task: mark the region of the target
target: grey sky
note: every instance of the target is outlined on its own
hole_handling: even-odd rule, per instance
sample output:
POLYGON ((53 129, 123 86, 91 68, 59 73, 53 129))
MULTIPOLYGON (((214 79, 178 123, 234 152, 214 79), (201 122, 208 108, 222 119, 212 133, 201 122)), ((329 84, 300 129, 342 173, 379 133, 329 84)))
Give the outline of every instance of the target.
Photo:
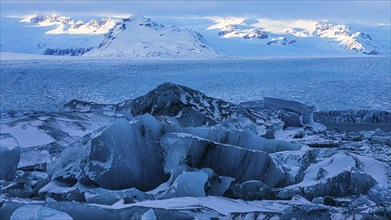
POLYGON ((377 23, 390 24, 390 19, 391 4, 389 0, 383 1, 62 1, 58 0, 54 1, 1 1, 1 16, 20 15, 49 12, 58 12, 66 15, 79 17, 84 16, 108 16, 119 15, 121 16, 133 13, 142 14, 146 16, 177 16, 181 17, 192 16, 242 16, 259 17, 277 19, 311 19, 337 21, 351 23, 367 23, 365 24, 377 23))

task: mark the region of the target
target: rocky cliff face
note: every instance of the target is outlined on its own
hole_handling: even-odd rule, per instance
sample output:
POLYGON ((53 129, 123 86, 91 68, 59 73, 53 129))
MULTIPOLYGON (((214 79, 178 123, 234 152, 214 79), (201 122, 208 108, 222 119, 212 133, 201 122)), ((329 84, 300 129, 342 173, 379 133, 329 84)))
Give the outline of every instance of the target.
POLYGON ((56 49, 48 48, 41 54, 44 55, 49 55, 66 56, 80 56, 91 50, 93 48, 89 47, 91 48, 74 48, 60 49, 56 49))

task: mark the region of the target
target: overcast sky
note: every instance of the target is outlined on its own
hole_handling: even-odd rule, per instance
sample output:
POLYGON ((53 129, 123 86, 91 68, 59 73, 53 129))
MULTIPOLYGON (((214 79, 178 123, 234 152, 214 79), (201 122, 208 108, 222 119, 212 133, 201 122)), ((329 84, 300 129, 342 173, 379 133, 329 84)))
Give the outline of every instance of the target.
POLYGON ((340 22, 353 23, 378 24, 376 23, 390 24, 390 19, 391 4, 389 0, 381 1, 292 1, 62 1, 58 0, 44 1, 16 1, 18 0, 6 1, 1 0, 1 16, 15 16, 53 12, 57 12, 66 15, 75 17, 90 16, 124 16, 133 13, 141 14, 146 16, 179 17, 226 16, 239 16, 258 17, 276 19, 310 19, 336 21, 340 22))

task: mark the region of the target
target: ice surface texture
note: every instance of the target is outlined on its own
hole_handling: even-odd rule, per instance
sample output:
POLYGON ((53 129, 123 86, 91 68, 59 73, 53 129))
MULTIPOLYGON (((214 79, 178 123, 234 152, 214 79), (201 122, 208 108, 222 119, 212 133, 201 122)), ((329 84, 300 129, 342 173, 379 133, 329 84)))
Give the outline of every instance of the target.
POLYGON ((323 58, 289 59, 240 60, 166 61, 93 60, 69 60, 65 59, 49 60, 39 60, 1 61, 2 78, 0 92, 2 101, 1 110, 6 111, 57 111, 67 102, 74 99, 99 103, 119 103, 128 99, 133 99, 143 95, 163 82, 171 82, 184 85, 203 92, 209 96, 222 99, 236 104, 247 101, 261 100, 265 97, 272 97, 298 101, 315 107, 319 110, 372 109, 386 110, 391 111, 391 104, 389 98, 391 94, 390 62, 388 58, 364 58, 323 58))
POLYGON ((277 100, 277 109, 249 103, 239 105, 210 97, 200 92, 187 87, 166 82, 141 97, 118 104, 101 105, 73 100, 64 107, 65 112, 36 114, 18 118, 7 118, 0 125, 9 133, 1 134, 2 149, 21 149, 17 145, 22 144, 21 160, 23 164, 16 173, 17 162, 7 170, 8 179, 0 181, 1 198, 0 218, 8 219, 12 214, 19 215, 18 207, 29 207, 26 202, 39 206, 37 210, 49 208, 66 213, 74 219, 103 219, 150 218, 177 219, 223 217, 236 219, 259 218, 276 218, 289 219, 294 217, 319 218, 375 217, 384 218, 390 217, 388 210, 391 196, 389 148, 391 133, 379 130, 358 132, 313 129, 312 109, 304 104, 283 100, 277 100), (29 144, 26 129, 42 137, 29 144), (49 156, 36 159, 37 152, 44 152, 49 156), (299 123, 283 120, 291 116, 299 123), (303 113, 302 109, 310 109, 309 114, 303 113))
MULTIPOLYGON (((262 119, 259 114, 254 114, 249 110, 228 102, 208 97, 201 93, 186 87, 168 83, 164 83, 145 95, 130 102, 130 112, 138 116, 130 121, 123 119, 118 119, 101 133, 87 141, 83 140, 76 142, 64 152, 51 168, 52 179, 63 180, 70 178, 76 179, 82 183, 88 185, 96 184, 101 187, 108 189, 123 189, 133 187, 143 190, 153 189, 168 179, 171 170, 180 165, 186 165, 196 168, 210 168, 221 175, 233 177, 240 182, 251 180, 260 180, 272 187, 285 178, 283 171, 267 153, 289 150, 293 151, 301 149, 300 145, 290 143, 280 140, 268 140, 258 136, 248 130, 240 131, 231 131, 215 128, 184 128, 169 124, 165 125, 156 120, 151 114, 158 116, 173 116, 183 126, 195 125, 202 126, 213 125, 228 118, 246 117, 256 123, 260 124, 269 118, 262 119), (129 175, 120 175, 128 172, 129 175)), ((272 119, 266 123, 273 124, 277 119, 272 119)))

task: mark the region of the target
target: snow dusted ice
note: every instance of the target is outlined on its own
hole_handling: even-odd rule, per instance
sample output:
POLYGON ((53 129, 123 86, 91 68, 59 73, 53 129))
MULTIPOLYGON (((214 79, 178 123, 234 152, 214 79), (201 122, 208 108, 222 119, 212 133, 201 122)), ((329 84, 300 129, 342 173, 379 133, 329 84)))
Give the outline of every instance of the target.
MULTIPOLYGON (((21 219, 27 213, 37 219, 53 216, 72 219, 190 219, 221 218, 225 219, 302 218, 306 219, 367 218, 386 219, 390 217, 391 191, 391 133, 382 130, 353 132, 328 129, 314 121, 313 107, 296 102, 278 99, 266 98, 261 102, 244 103, 239 105, 209 96, 191 88, 171 83, 164 83, 142 96, 115 104, 101 104, 72 100, 64 106, 62 111, 47 113, 33 113, 21 117, 1 119, 1 140, 5 150, 0 152, 2 157, 11 149, 18 149, 20 153, 7 159, 20 159, 20 163, 8 163, 8 167, 2 166, 1 172, 7 175, 1 182, 1 218, 21 219), (39 141, 27 144, 31 136, 24 130, 33 129, 39 141)), ((388 115, 379 117, 382 120, 389 120, 388 115)))
POLYGON ((0 17, 1 40, 0 137, 0 219, 150 219, 236 219, 391 219, 391 101, 390 26, 383 24, 370 25, 350 24, 321 20, 282 20, 277 18, 198 16, 185 19, 178 17, 158 17, 149 18, 134 14, 123 17, 70 17, 55 13, 0 17))

